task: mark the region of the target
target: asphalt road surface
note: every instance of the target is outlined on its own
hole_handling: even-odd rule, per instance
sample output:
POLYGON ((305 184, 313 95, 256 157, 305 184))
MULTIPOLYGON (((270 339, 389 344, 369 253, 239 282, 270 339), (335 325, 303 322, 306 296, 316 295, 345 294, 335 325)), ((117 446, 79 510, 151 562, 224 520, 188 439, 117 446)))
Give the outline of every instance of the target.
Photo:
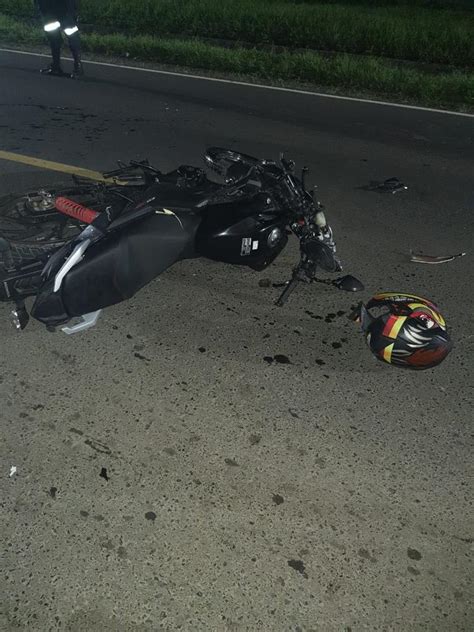
MULTIPOLYGON (((269 158, 283 150, 300 165, 307 164, 329 213, 346 271, 357 274, 367 284, 363 299, 378 290, 409 291, 437 300, 451 328, 456 348, 439 369, 418 373, 396 370, 373 359, 356 327, 346 317, 356 297, 322 286, 299 288, 285 308, 273 306, 278 289, 258 287, 261 278, 285 282, 297 257, 295 243, 263 274, 204 261, 178 264, 126 303, 106 310, 94 331, 72 337, 48 333, 35 321, 19 336, 8 323, 9 305, 0 305, 1 367, 1 450, 2 630, 106 632, 191 631, 458 631, 474 629, 472 580, 473 528, 472 499, 473 342, 474 118, 328 99, 86 64, 87 78, 77 82, 39 76, 42 59, 1 52, 0 57, 0 149, 95 169, 113 169, 116 160, 148 158, 163 170, 181 164, 200 164, 204 147, 218 144, 269 158), (410 248, 430 254, 469 253, 463 258, 438 267, 409 263, 410 248), (396 176, 410 188, 396 195, 368 191, 367 184, 396 176), (277 354, 290 359, 285 365, 264 360, 277 354)), ((5 193, 60 180, 65 176, 1 161, 0 190, 5 193)))

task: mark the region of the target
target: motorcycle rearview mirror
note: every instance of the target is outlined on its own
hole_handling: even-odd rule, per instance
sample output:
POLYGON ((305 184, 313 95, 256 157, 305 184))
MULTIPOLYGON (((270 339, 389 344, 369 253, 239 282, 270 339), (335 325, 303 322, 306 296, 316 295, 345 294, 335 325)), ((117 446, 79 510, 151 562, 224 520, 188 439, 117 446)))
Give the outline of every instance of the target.
POLYGON ((351 275, 346 275, 332 281, 332 284, 337 288, 346 291, 350 292, 354 292, 363 291, 365 288, 361 281, 355 277, 351 275))

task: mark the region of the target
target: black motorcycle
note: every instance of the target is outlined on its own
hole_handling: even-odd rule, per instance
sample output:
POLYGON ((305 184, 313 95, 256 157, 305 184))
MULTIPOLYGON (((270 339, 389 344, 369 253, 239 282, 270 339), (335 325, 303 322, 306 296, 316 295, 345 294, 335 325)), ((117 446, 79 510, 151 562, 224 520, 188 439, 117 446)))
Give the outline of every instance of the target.
MULTIPOLYGON (((206 166, 218 174, 220 180, 210 179, 203 169, 185 165, 169 173, 162 173, 147 162, 119 163, 117 170, 103 174, 103 181, 97 182, 76 177, 70 188, 40 190, 20 197, 8 196, 0 201, 0 300, 15 303, 11 319, 18 330, 24 329, 29 319, 24 299, 34 297, 31 315, 52 330, 59 326, 65 333, 75 333, 94 326, 102 309, 130 298, 141 288, 179 260, 202 257, 234 265, 244 265, 259 271, 270 265, 286 245, 290 234, 296 235, 300 243, 300 261, 276 303, 282 306, 298 283, 315 281, 317 268, 333 273, 341 271, 331 230, 326 221, 322 206, 305 187, 306 168, 298 178, 294 172, 294 163, 281 156, 279 162, 258 159, 229 149, 209 148, 204 155, 206 166)), ((350 292, 363 289, 360 281, 349 275, 325 282, 350 292)))

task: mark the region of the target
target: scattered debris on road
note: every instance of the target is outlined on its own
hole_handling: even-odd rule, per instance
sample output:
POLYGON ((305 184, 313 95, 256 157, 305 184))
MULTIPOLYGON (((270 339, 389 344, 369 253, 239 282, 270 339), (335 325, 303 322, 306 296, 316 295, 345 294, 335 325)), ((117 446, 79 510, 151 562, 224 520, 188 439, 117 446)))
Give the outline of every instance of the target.
POLYGON ((421 254, 417 254, 410 250, 410 261, 415 263, 428 264, 439 264, 448 262, 466 255, 465 252, 452 255, 440 256, 425 255, 421 254))
POLYGON ((17 467, 15 466, 11 466, 9 476, 10 478, 14 476, 17 472, 17 467))
POLYGON ((107 470, 104 466, 103 468, 102 466, 101 471, 99 476, 103 478, 107 481, 109 480, 108 473, 107 475, 107 470))
POLYGON ((393 177, 382 182, 378 181, 370 181, 369 185, 360 188, 364 190, 371 191, 375 191, 385 193, 390 193, 395 194, 401 191, 408 190, 408 187, 397 178, 393 177))

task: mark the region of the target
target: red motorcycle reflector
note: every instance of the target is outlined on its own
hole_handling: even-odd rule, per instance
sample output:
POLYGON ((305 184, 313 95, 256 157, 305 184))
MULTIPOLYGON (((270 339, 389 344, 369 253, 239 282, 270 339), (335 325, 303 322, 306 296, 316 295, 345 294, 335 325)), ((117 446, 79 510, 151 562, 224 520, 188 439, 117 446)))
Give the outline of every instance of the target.
POLYGON ((63 197, 58 197, 55 201, 55 208, 60 212, 83 223, 90 224, 96 219, 99 213, 67 198, 63 197))

